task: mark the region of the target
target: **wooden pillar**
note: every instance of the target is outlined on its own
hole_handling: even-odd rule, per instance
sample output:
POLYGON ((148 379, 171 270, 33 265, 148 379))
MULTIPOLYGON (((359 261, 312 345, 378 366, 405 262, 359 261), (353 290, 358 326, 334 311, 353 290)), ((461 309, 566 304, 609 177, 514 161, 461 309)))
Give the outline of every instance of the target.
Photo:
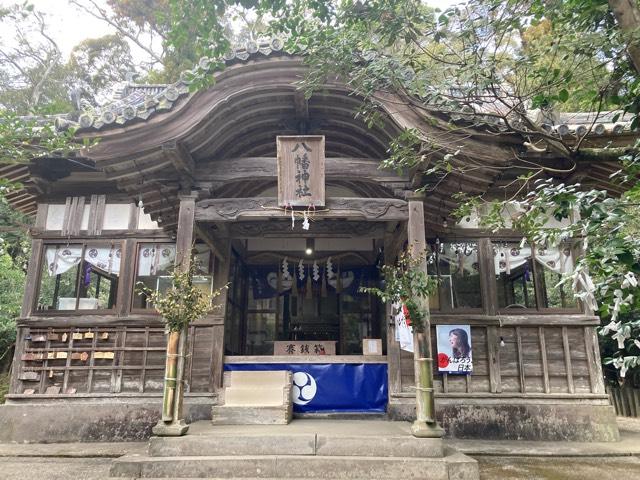
POLYGON ((483 310, 486 315, 495 316, 497 313, 497 293, 494 260, 493 246, 491 242, 488 238, 482 238, 478 240, 478 251, 480 267, 481 283, 481 294, 483 298, 483 310))
MULTIPOLYGON (((183 410, 184 388, 184 377, 187 349, 188 327, 183 327, 176 339, 176 332, 169 332, 167 343, 167 370, 165 374, 165 382, 162 417, 158 423, 153 429, 154 434, 162 436, 177 436, 184 435, 189 428, 184 419, 183 410), (175 369, 175 381, 172 377, 173 370, 170 366, 172 354, 176 356, 177 362, 175 369), (168 383, 175 383, 175 392, 168 388, 168 383)), ((176 241, 176 253, 175 268, 182 273, 188 271, 190 266, 195 222, 195 195, 182 195, 180 199, 180 203, 176 241)))
POLYGON ((184 195, 180 197, 180 203, 176 239, 176 268, 181 272, 185 272, 189 269, 191 258, 191 253, 194 235, 195 217, 195 205, 196 195, 184 195))
MULTIPOLYGON (((395 336, 395 326, 392 322, 394 312, 391 304, 387 303, 385 307, 385 323, 387 326, 387 351, 389 396, 402 392, 401 373, 401 355, 400 346, 395 336)), ((392 265, 398 252, 396 246, 392 233, 386 233, 384 239, 384 261, 386 265, 392 265)), ((396 235, 400 234, 396 232, 396 235)))
POLYGON ((229 273, 231 257, 231 244, 230 240, 226 239, 222 249, 222 256, 217 260, 218 268, 214 275, 214 289, 222 289, 220 295, 214 299, 214 314, 217 320, 214 330, 214 342, 212 354, 212 389, 215 391, 222 388, 223 378, 224 356, 224 343, 225 333, 226 313, 228 294, 228 288, 222 288, 229 283, 229 273))
MULTIPOLYGON (((433 358, 431 346, 431 328, 428 299, 421 299, 421 307, 424 313, 424 325, 420 330, 414 322, 413 328, 414 342, 414 369, 416 389, 416 419, 411 428, 413 435, 417 437, 442 437, 444 432, 437 424, 435 413, 435 404, 433 382, 433 358)), ((414 258, 423 258, 420 267, 426 274, 427 268, 425 251, 426 247, 423 195, 415 195, 409 199, 408 242, 409 251, 414 258)))

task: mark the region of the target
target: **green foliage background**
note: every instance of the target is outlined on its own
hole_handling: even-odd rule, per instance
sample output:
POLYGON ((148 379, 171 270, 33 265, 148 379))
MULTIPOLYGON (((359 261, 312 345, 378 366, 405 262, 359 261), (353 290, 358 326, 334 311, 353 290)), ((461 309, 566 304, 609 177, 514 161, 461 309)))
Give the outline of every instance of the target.
POLYGON ((12 347, 15 341, 16 331, 16 319, 20 313, 24 291, 26 262, 29 254, 29 243, 27 239, 26 228, 30 220, 9 206, 0 189, 0 372, 3 366, 8 366, 12 347))

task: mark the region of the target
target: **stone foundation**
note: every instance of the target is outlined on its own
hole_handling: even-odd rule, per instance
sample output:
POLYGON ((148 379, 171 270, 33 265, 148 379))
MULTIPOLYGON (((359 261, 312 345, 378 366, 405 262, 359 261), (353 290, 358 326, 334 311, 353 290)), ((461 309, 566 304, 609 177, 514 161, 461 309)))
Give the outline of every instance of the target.
MULTIPOLYGON (((570 441, 592 442, 619 441, 619 436, 614 408, 605 401, 590 403, 582 403, 578 400, 559 403, 546 402, 535 403, 531 400, 527 402, 499 403, 490 400, 483 404, 478 398, 472 401, 443 399, 438 399, 436 409, 438 421, 445 430, 445 436, 449 438, 499 440, 570 441)), ((389 417, 394 420, 415 420, 415 403, 410 399, 402 399, 402 402, 390 402, 388 410, 389 417)))
MULTIPOLYGON (((445 429, 446 437, 463 439, 468 438, 495 440, 585 441, 590 442, 619 441, 614 409, 604 401, 550 401, 534 403, 533 400, 508 403, 508 399, 482 402, 478 399, 438 399, 436 410, 439 422, 445 429)), ((152 428, 160 418, 161 398, 136 398, 33 400, 15 400, 0 407, 0 442, 34 443, 124 441, 143 440, 150 437, 152 428)), ((211 408, 217 401, 212 397, 190 397, 185 400, 185 411, 188 423, 211 419, 211 408)), ((414 420, 416 406, 410 397, 389 403, 388 417, 393 420, 414 420)))
MULTIPOLYGON (((0 406, 0 442, 37 443, 80 442, 107 442, 145 440, 151 436, 151 428, 160 420, 161 398, 138 398, 121 398, 74 400, 69 399, 16 401, 0 406)), ((185 412, 188 422, 211 418, 211 406, 216 402, 212 397, 192 397, 185 399, 185 412)))

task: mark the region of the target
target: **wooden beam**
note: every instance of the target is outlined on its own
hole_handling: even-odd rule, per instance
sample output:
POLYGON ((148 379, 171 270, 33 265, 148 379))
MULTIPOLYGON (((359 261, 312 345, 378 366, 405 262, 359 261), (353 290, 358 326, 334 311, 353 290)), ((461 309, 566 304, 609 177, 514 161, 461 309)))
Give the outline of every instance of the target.
POLYGON ((205 242, 212 251, 216 257, 220 259, 224 258, 225 247, 212 235, 204 228, 202 226, 195 224, 195 231, 198 237, 205 242))
POLYGON ((224 334, 228 293, 228 288, 223 288, 228 284, 231 259, 231 243, 229 239, 225 238, 222 252, 223 254, 216 262, 217 269, 214 266, 214 289, 222 289, 221 294, 214 299, 215 313, 218 317, 222 319, 221 325, 213 330, 219 334, 214 335, 212 348, 211 361, 212 376, 210 386, 215 391, 222 387, 224 356, 224 334))
MULTIPOLYGON (((417 195, 408 200, 408 236, 409 248, 411 249, 414 256, 422 255, 426 248, 425 226, 424 219, 424 212, 423 197, 417 195)), ((426 272, 426 258, 424 261, 424 269, 426 272)))
POLYGON ((176 267, 182 271, 187 271, 190 265, 194 231, 194 225, 195 205, 196 195, 184 195, 180 197, 180 203, 176 241, 176 267))
MULTIPOLYGON (((272 218, 290 218, 290 210, 286 212, 277 206, 277 199, 273 197, 260 197, 258 198, 242 198, 208 199, 197 202, 195 216, 196 221, 211 222, 231 222, 240 219, 246 220, 251 219, 261 220, 272 218)), ((377 221, 406 220, 409 214, 407 202, 398 199, 364 198, 353 198, 335 197, 327 199, 326 208, 319 210, 311 215, 315 218, 331 218, 362 219, 368 221, 377 221)))
POLYGON ((568 387, 568 392, 571 394, 575 393, 575 387, 574 383, 571 356, 570 346, 568 336, 568 331, 566 326, 561 327, 563 344, 563 348, 565 363, 566 375, 568 387))
POLYGON ((195 171, 195 163, 189 151, 181 142, 171 141, 163 144, 161 148, 163 155, 171 161, 177 171, 181 174, 192 178, 195 171))
POLYGON ((34 223, 34 227, 44 230, 46 227, 46 222, 48 214, 48 203, 37 203, 37 211, 36 218, 34 223))
POLYGON ((135 281, 135 270, 137 250, 136 245, 136 241, 132 239, 127 239, 121 244, 122 248, 121 253, 123 261, 120 275, 120 283, 117 294, 118 316, 126 316, 130 313, 133 295, 135 295, 134 290, 136 288, 135 281))
POLYGON ((480 286, 483 299, 483 306, 484 312, 488 315, 496 315, 498 309, 497 304, 497 294, 494 268, 494 254, 492 244, 488 238, 480 238, 478 241, 478 251, 480 263, 480 269, 481 281, 480 286))
POLYGON ((21 316, 26 317, 31 315, 34 306, 36 302, 36 297, 38 290, 38 282, 40 278, 42 257, 44 253, 44 243, 42 240, 34 239, 32 241, 30 258, 28 264, 21 316))
POLYGON ((487 327, 487 345, 489 369, 490 385, 491 393, 501 393, 502 391, 500 365, 500 351, 498 346, 500 341, 500 338, 498 334, 498 327, 494 326, 487 327))
MULTIPOLYGON (((214 182, 225 183, 236 181, 245 181, 249 176, 253 179, 265 178, 275 180, 277 176, 276 157, 242 157, 228 159, 214 160, 196 168, 198 183, 214 182)), ((380 161, 375 159, 367 158, 339 157, 327 157, 325 161, 325 175, 327 180, 338 179, 342 180, 351 177, 357 172, 357 179, 381 182, 398 182, 404 184, 409 184, 409 175, 399 175, 391 170, 380 169, 380 161)))
POLYGON ((546 344, 545 332, 544 327, 540 326, 538 329, 539 344, 540 348, 543 379, 543 383, 544 393, 549 393, 551 392, 550 388, 549 373, 547 353, 546 344))
POLYGON ((590 380, 591 389, 592 393, 605 393, 605 388, 602 370, 602 364, 600 358, 600 353, 597 335, 595 327, 584 327, 584 331, 585 343, 590 380))
POLYGON ((229 223, 228 235, 222 235, 234 238, 258 238, 292 236, 322 238, 320 237, 343 238, 363 237, 372 238, 384 238, 384 225, 378 222, 360 221, 356 220, 345 222, 340 219, 317 220, 312 223, 310 230, 306 231, 299 228, 292 230, 290 218, 285 219, 273 220, 263 222, 247 221, 241 221, 229 223))

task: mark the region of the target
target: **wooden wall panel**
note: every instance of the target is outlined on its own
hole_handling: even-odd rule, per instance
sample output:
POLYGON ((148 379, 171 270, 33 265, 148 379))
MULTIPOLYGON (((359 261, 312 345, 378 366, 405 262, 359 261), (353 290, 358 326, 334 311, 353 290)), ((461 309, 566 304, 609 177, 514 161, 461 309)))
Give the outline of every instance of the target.
POLYGON ((525 393, 545 393, 545 386, 543 362, 539 336, 539 330, 535 327, 520 327, 521 346, 522 372, 524 377, 525 393))
POLYGON ((467 386, 466 375, 456 375, 452 374, 446 375, 447 377, 447 381, 448 393, 463 393, 467 391, 467 386))
MULTIPOLYGON (((22 342, 20 355, 17 361, 19 367, 16 371, 17 378, 10 394, 25 395, 66 395, 111 394, 116 396, 120 393, 147 393, 162 392, 166 353, 166 338, 162 327, 109 326, 105 327, 52 327, 46 328, 20 327, 18 337, 22 342)), ((193 361, 190 372, 194 380, 189 391, 201 393, 211 392, 213 334, 214 326, 198 326, 189 356, 193 361)))
POLYGON ((516 328, 512 327, 503 327, 498 330, 498 334, 504 343, 504 345, 500 344, 499 349, 502 391, 510 393, 521 392, 520 371, 518 352, 518 344, 516 332, 516 328))
MULTIPOLYGON (((597 360, 597 353, 591 348, 593 327, 571 326, 531 326, 524 322, 522 326, 516 327, 472 326, 472 340, 474 371, 469 377, 439 374, 434 360, 434 389, 438 394, 484 393, 489 394, 511 393, 525 394, 579 394, 602 393, 599 389, 601 384, 598 375, 600 367, 591 360, 597 360), (499 345, 502 338, 504 346, 499 345)), ((411 353, 402 351, 400 365, 403 392, 413 392, 413 359, 411 353)), ((435 346, 435 335, 431 338, 435 346)), ((434 348, 434 358, 438 354, 434 348)))
POLYGON ((487 327, 471 327, 473 368, 473 372, 469 378, 469 393, 487 393, 491 392, 489 353, 487 327))
POLYGON ((401 379, 402 391, 405 392, 410 391, 414 393, 415 389, 410 388, 415 386, 414 370, 413 359, 413 354, 404 350, 400 350, 400 357, 401 379))
POLYGON ((193 332, 191 338, 193 339, 191 361, 187 367, 189 386, 189 391, 209 391, 212 372, 212 353, 214 346, 214 326, 207 327, 192 327, 193 332))

